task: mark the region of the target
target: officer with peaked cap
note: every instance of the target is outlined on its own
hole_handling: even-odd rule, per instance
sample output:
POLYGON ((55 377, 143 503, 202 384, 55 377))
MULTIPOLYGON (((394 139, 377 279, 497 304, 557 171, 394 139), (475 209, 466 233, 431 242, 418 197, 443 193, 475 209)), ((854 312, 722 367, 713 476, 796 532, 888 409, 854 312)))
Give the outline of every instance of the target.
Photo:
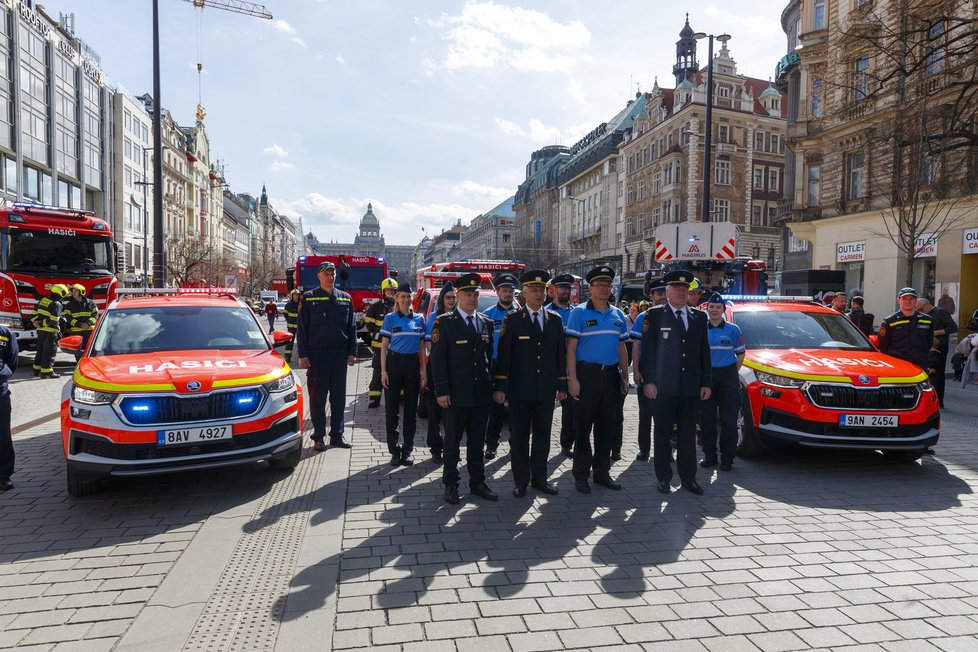
POLYGON ((629 387, 627 351, 624 344, 629 335, 623 312, 610 304, 611 284, 616 272, 610 266, 599 266, 589 271, 586 277, 592 294, 588 302, 573 309, 567 328, 567 359, 569 382, 569 393, 578 400, 575 410, 577 433, 574 455, 573 471, 576 489, 584 494, 592 491, 587 479, 593 474, 594 483, 614 490, 620 490, 622 486, 610 477, 611 449, 615 438, 617 413, 620 405, 620 396, 627 393, 629 387), (594 448, 591 444, 592 425, 594 430, 594 448))
POLYGON ((665 286, 660 277, 650 277, 646 284, 647 294, 651 300, 651 304, 638 315, 631 329, 630 336, 633 342, 632 362, 633 366, 633 375, 638 390, 637 394, 638 408, 638 440, 639 450, 636 461, 648 461, 650 457, 652 425, 654 417, 655 401, 646 397, 641 388, 643 383, 639 363, 641 352, 641 343, 644 323, 652 307, 665 303, 665 286))
POLYGON ((696 454, 695 427, 701 401, 707 400, 711 395, 712 373, 706 316, 702 311, 687 306, 688 288, 693 279, 691 271, 679 270, 666 274, 663 279, 667 286, 667 303, 651 309, 642 326, 640 369, 645 397, 656 400, 655 430, 653 434, 654 460, 658 492, 670 493, 672 450, 671 437, 674 426, 678 425, 677 446, 678 452, 676 464, 682 486, 695 494, 702 494, 703 490, 696 481, 696 454))
POLYGON ((478 303, 481 278, 476 272, 460 276, 455 283, 458 301, 455 311, 437 316, 432 328, 430 364, 438 403, 443 408, 446 427, 443 456, 444 500, 452 505, 459 502, 458 486, 460 481, 458 466, 462 435, 467 434, 466 462, 471 493, 493 502, 499 498, 486 484, 483 454, 483 448, 491 398, 491 368, 494 336, 492 319, 478 312, 478 303))
POLYGON ((509 400, 511 461, 515 485, 514 495, 519 498, 526 495, 528 485, 543 493, 552 495, 557 493, 557 488, 546 479, 555 396, 558 401, 566 398, 567 385, 565 336, 562 320, 558 314, 544 309, 543 304, 550 275, 544 270, 527 270, 520 278, 526 306, 505 316, 500 339, 494 378, 494 402, 499 405, 509 400))
MULTIPOLYGON (((571 291, 575 278, 570 274, 556 275, 549 284, 554 288, 554 299, 545 308, 560 315, 565 331, 565 335, 571 312, 575 306, 571 302, 571 291)), ((573 448, 576 438, 576 431, 574 423, 574 413, 573 409, 576 402, 573 398, 568 397, 561 401, 561 419, 560 444, 561 452, 568 457, 573 457, 573 448)))
MULTIPOLYGON (((498 296, 497 304, 487 309, 482 313, 493 320, 494 333, 493 354, 493 365, 495 365, 498 354, 499 337, 502 330, 503 320, 506 315, 519 309, 519 304, 515 302, 516 277, 508 273, 501 273, 492 280, 498 296)), ((496 456, 501 434, 502 425, 506 417, 506 406, 493 402, 490 407, 490 412, 485 441, 485 459, 492 459, 496 456)))
POLYGON ((737 422, 740 394, 739 371, 744 359, 746 350, 743 334, 738 326, 725 320, 726 302, 720 294, 714 292, 708 300, 707 313, 709 321, 708 336, 711 354, 712 377, 711 396, 703 403, 700 415, 700 426, 702 449, 705 457, 699 465, 704 468, 710 468, 718 464, 718 438, 717 425, 719 421, 719 467, 722 472, 731 470, 737 447, 737 422))
POLYGON ((425 394, 428 410, 428 433, 426 442, 431 454, 432 461, 439 465, 443 463, 442 453, 444 446, 444 439, 441 433, 441 428, 443 420, 443 411, 437 400, 435 393, 430 358, 432 343, 431 337, 434 323, 438 316, 455 310, 457 299, 454 284, 449 281, 444 284, 440 291, 436 301, 436 306, 429 316, 426 323, 425 340, 425 355, 429 356, 426 371, 427 386, 428 390, 425 394))

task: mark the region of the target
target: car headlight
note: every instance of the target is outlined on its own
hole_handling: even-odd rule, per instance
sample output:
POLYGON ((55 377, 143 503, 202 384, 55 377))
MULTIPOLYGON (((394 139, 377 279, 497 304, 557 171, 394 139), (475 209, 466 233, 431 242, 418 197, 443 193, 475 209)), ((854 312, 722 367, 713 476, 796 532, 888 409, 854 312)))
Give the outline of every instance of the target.
POLYGON ((72 390, 72 397, 74 401, 85 404, 92 405, 103 405, 110 404, 116 399, 116 394, 112 393, 89 389, 77 386, 74 386, 72 390))
POLYGON ((918 388, 922 391, 929 391, 933 390, 933 386, 929 379, 925 379, 925 380, 917 384, 918 388))
POLYGON ((291 372, 277 379, 264 384, 263 387, 270 393, 289 391, 295 387, 295 382, 293 374, 291 372))
POLYGON ((762 383, 778 387, 793 388, 801 388, 807 381, 799 379, 795 379, 759 371, 754 372, 758 380, 762 383))
POLYGON ((7 327, 11 327, 22 328, 22 320, 18 318, 0 317, 0 324, 7 327))

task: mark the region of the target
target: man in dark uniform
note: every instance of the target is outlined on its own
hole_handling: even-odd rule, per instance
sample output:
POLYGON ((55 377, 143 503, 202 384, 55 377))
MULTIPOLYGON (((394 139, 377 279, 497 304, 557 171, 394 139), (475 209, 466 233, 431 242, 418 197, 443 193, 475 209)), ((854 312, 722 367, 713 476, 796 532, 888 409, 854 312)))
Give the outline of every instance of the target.
POLYGON ((566 348, 563 324, 558 314, 544 309, 543 305, 549 274, 542 270, 528 270, 521 277, 525 306, 520 310, 507 314, 504 320, 495 370, 493 399, 497 405, 509 400, 511 461, 515 486, 513 495, 519 498, 526 495, 528 483, 541 492, 552 495, 557 493, 556 487, 546 479, 555 396, 559 401, 566 398, 567 381, 566 364, 566 348))
POLYGON ((86 290, 82 284, 74 284, 70 290, 70 297, 64 306, 62 318, 67 321, 69 334, 82 336, 82 343, 80 349, 75 355, 76 359, 80 358, 86 347, 93 328, 98 315, 98 308, 93 300, 85 296, 86 290))
POLYGON ((578 399, 575 411, 577 434, 574 453, 573 472, 576 489, 584 494, 592 492, 587 478, 593 473, 594 483, 613 490, 620 490, 622 486, 610 477, 611 451, 616 434, 616 425, 621 396, 627 393, 629 387, 627 354, 624 343, 628 336, 624 313, 610 304, 611 284, 616 272, 609 266, 599 266, 589 271, 586 278, 592 295, 588 302, 573 309, 567 328, 567 360, 570 395, 578 399), (592 425, 594 429, 594 445, 592 453, 591 438, 592 425))
POLYGON ((701 401, 709 399, 711 394, 712 374, 706 315, 700 310, 687 306, 688 288, 694 277, 690 271, 679 270, 667 273, 662 279, 667 286, 667 304, 651 309, 643 324, 640 367, 645 397, 656 400, 656 411, 653 450, 657 487, 659 493, 670 493, 672 449, 671 438, 674 426, 678 423, 676 464, 682 486, 697 495, 704 493, 695 478, 697 467, 695 429, 701 401))
POLYGON ((16 370, 18 362, 18 347, 16 338, 6 326, 0 325, 0 492, 4 492, 14 488, 10 478, 14 471, 15 465, 15 453, 12 442, 11 427, 11 402, 8 381, 16 370))
POLYGON ((460 500, 458 490, 460 475, 457 468, 460 456, 460 445, 463 434, 467 434, 467 468, 471 493, 493 502, 499 498, 485 482, 483 450, 492 390, 490 368, 493 357, 493 324, 490 318, 478 312, 478 302, 481 277, 475 273, 462 275, 456 282, 458 304, 455 311, 438 316, 434 323, 431 336, 432 344, 430 359, 437 403, 443 408, 446 431, 443 456, 444 501, 456 505, 460 500))
MULTIPOLYGON (((652 307, 638 314, 630 334, 633 341, 633 375, 638 389, 637 394, 638 408, 638 440, 639 450, 636 461, 648 461, 650 457, 652 426, 656 400, 647 398, 641 388, 643 384, 639 362, 641 354, 641 343, 644 323, 652 307)), ((654 307, 665 303, 665 286, 660 278, 650 278, 645 286, 649 288, 647 293, 654 307)))
POLYGON ((931 317, 916 310, 917 293, 914 288, 904 287, 898 293, 899 310, 882 320, 879 330, 878 347, 881 352, 916 364, 923 369, 927 368, 928 356, 934 342, 935 323, 931 317))
POLYGON ((312 437, 315 451, 325 451, 325 415, 327 394, 330 406, 330 445, 348 449, 352 445, 344 439, 344 419, 347 366, 353 366, 358 345, 351 296, 335 287, 336 268, 332 262, 325 262, 319 267, 318 277, 320 286, 304 293, 299 305, 298 330, 298 351, 300 368, 308 369, 307 382, 309 392, 310 416, 314 429, 312 437))
POLYGON ((289 295, 289 299, 286 303, 283 310, 285 317, 288 332, 293 335, 293 339, 286 344, 284 352, 285 359, 291 363, 298 325, 298 307, 301 295, 298 289, 293 289, 289 295))
POLYGON ((56 378, 61 375, 54 372, 53 365, 56 352, 56 341, 60 335, 60 323, 63 312, 63 306, 61 301, 68 293, 67 287, 62 284, 56 284, 51 287, 51 294, 39 300, 32 314, 31 320, 37 332, 37 349, 33 365, 34 376, 44 378, 56 378))
MULTIPOLYGON (((560 315, 565 331, 569 321, 571 311, 575 307, 570 301, 574 277, 570 274, 562 274, 554 277, 550 283, 554 290, 554 300, 545 308, 560 315)), ((576 432, 573 409, 576 401, 568 396, 561 401, 561 418, 560 447, 563 455, 573 458, 573 448, 576 438, 576 432)))
POLYGON ((397 282, 391 278, 387 278, 382 281, 380 286, 382 299, 371 304, 365 312, 364 324, 371 337, 372 360, 371 364, 372 372, 371 380, 368 386, 368 408, 375 408, 379 406, 383 388, 381 380, 380 350, 381 344, 380 329, 386 315, 392 311, 394 306, 394 295, 398 286, 397 282))
POLYGON ((939 407, 944 409, 944 397, 945 391, 947 359, 949 352, 949 338, 951 333, 957 333, 958 326, 951 313, 941 307, 935 306, 925 298, 918 298, 916 304, 916 310, 930 316, 934 323, 935 348, 938 353, 936 357, 932 356, 936 364, 935 371, 931 378, 939 400, 939 407))
MULTIPOLYGON (((496 276, 492 281, 498 296, 498 303, 482 312, 493 321, 494 340, 493 345, 493 365, 495 365, 498 352, 498 344, 504 318, 508 314, 517 310, 520 306, 514 301, 517 278, 511 274, 503 273, 496 276)), ((506 417, 506 406, 491 402, 485 441, 485 459, 492 459, 496 457, 503 423, 506 417)))

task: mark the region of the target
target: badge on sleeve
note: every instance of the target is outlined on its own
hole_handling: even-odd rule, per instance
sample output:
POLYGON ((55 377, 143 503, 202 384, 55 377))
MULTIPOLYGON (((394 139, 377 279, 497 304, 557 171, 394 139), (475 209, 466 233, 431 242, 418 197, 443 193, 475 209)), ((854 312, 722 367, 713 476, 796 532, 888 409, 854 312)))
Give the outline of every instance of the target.
POLYGON ((643 334, 647 332, 649 328, 649 320, 647 317, 643 322, 642 330, 643 334))
POLYGON ((440 332, 437 318, 434 323, 431 337, 434 344, 440 339, 440 332))

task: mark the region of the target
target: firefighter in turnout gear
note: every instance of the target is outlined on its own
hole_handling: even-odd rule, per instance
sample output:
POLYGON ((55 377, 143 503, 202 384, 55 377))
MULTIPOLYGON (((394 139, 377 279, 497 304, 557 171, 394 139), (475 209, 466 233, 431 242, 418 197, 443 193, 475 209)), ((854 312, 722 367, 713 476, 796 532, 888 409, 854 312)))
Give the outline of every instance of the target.
POLYGON ((33 365, 34 376, 44 378, 56 378, 60 376, 53 369, 53 364, 56 351, 56 341, 60 335, 60 322, 63 312, 63 307, 61 301, 68 293, 67 287, 61 283, 51 286, 51 294, 38 301, 31 320, 37 331, 37 349, 33 365))
POLYGON ((372 364, 372 375, 368 390, 368 408, 375 408, 379 406, 383 388, 381 378, 381 368, 380 357, 381 343, 380 330, 386 315, 394 309, 394 295, 398 286, 397 282, 391 278, 386 278, 381 283, 382 300, 374 302, 366 310, 364 322, 367 329, 371 336, 372 364))
POLYGON ((80 350, 75 354, 76 360, 80 359, 86 348, 98 315, 98 309, 94 301, 86 296, 86 288, 80 284, 71 285, 70 297, 64 305, 62 319, 67 323, 68 333, 72 335, 79 335, 83 338, 80 350))
POLYGON ((284 307, 284 313, 288 332, 294 336, 292 340, 286 344, 284 354, 286 361, 291 363, 296 335, 298 326, 298 307, 301 296, 300 290, 294 289, 290 292, 289 298, 284 307))

